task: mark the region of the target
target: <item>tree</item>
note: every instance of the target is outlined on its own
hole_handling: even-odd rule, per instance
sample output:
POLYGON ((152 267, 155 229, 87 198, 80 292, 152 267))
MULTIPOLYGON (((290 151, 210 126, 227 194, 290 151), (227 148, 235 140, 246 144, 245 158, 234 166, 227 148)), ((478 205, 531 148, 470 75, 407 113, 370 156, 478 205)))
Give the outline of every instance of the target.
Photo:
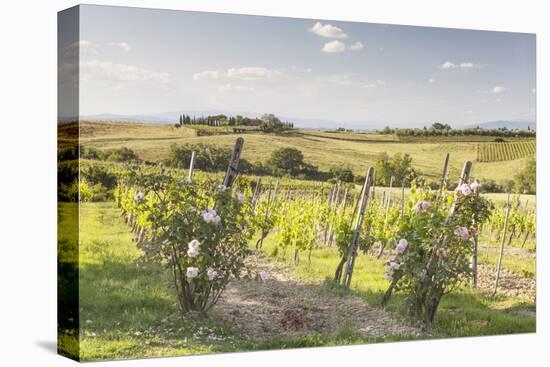
POLYGON ((380 160, 376 163, 376 184, 387 186, 390 182, 392 177, 394 178, 393 183, 395 186, 399 186, 403 185, 408 186, 412 180, 417 176, 412 166, 412 158, 410 155, 397 153, 392 158, 380 160))
POLYGON ((268 166, 272 169, 275 174, 280 175, 289 175, 294 176, 300 173, 303 169, 305 165, 303 155, 301 151, 295 148, 281 148, 272 152, 271 156, 267 162, 268 166))
POLYGON ((451 130, 451 129, 450 125, 437 122, 434 122, 431 127, 432 129, 437 130, 451 130))
POLYGON ((352 182, 354 181, 354 177, 353 172, 350 167, 332 167, 329 171, 333 178, 345 182, 352 182))
POLYGON ((262 115, 261 119, 262 123, 261 126, 262 130, 267 131, 269 132, 282 130, 283 126, 283 125, 279 118, 273 114, 269 113, 267 114, 262 115))
POLYGON ((536 159, 529 159, 526 163, 522 171, 515 175, 515 187, 516 191, 520 193, 536 194, 536 159))

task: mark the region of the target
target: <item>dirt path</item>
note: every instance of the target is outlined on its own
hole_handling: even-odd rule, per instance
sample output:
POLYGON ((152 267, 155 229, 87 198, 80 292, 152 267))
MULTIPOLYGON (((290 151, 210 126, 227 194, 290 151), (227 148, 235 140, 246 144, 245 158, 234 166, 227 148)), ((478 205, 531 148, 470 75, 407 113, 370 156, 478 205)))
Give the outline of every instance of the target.
POLYGON ((306 283, 295 278, 284 264, 274 262, 261 255, 250 256, 249 263, 254 272, 265 271, 270 277, 265 283, 253 280, 237 280, 230 283, 215 308, 215 317, 230 325, 245 338, 267 338, 277 336, 286 336, 320 334, 335 334, 344 327, 348 327, 363 337, 379 337, 393 335, 421 335, 420 330, 411 326, 404 320, 399 320, 382 309, 369 306, 364 299, 352 294, 332 290, 321 284, 306 283))
MULTIPOLYGON (((523 297, 535 300, 536 294, 536 279, 524 277, 506 269, 501 269, 501 272, 499 280, 499 286, 497 292, 508 296, 523 297)), ((481 289, 490 293, 494 292, 494 288, 496 277, 496 267, 489 265, 478 265, 478 285, 481 289)))

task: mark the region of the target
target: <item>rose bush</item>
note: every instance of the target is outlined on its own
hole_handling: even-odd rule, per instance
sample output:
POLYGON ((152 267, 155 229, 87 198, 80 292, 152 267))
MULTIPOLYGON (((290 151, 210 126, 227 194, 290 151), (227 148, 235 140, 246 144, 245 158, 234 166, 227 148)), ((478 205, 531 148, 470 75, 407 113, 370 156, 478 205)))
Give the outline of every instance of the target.
POLYGON ((138 245, 144 252, 142 260, 145 264, 152 262, 161 263, 170 270, 181 312, 198 311, 205 313, 216 303, 230 279, 251 275, 243 262, 248 253, 248 242, 251 237, 251 231, 248 221, 250 207, 244 197, 248 194, 239 192, 237 179, 234 190, 219 186, 212 179, 194 180, 192 184, 161 169, 130 169, 120 181, 115 193, 116 201, 128 218, 129 224, 141 228, 138 238, 138 245))
POLYGON ((479 195, 476 185, 461 184, 452 194, 443 194, 425 189, 417 189, 413 184, 410 197, 406 205, 403 220, 397 232, 398 242, 393 259, 388 262, 385 277, 392 282, 382 302, 385 303, 394 289, 406 293, 410 314, 428 324, 432 323, 442 296, 470 278, 470 258, 472 254, 472 245, 469 234, 476 232, 478 224, 483 223, 488 217, 492 208, 491 202, 479 195))

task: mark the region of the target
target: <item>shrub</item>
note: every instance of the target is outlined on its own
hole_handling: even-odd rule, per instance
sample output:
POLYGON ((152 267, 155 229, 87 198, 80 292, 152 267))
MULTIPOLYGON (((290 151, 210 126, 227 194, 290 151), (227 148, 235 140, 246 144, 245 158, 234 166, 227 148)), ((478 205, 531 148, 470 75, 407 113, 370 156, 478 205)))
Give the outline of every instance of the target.
POLYGON ((184 313, 191 311, 207 312, 217 301, 231 278, 250 275, 245 266, 244 260, 248 252, 248 242, 251 237, 251 231, 247 221, 248 205, 239 195, 233 197, 231 191, 216 185, 211 181, 196 181, 189 183, 184 180, 178 180, 161 172, 145 173, 132 170, 121 184, 117 185, 116 196, 117 201, 127 213, 135 216, 139 225, 147 230, 148 235, 138 244, 145 253, 143 262, 159 262, 170 270, 180 310, 184 313))
POLYGON ((122 147, 117 149, 106 152, 105 156, 107 160, 111 161, 120 162, 126 162, 139 161, 139 158, 136 153, 132 150, 126 147, 122 147))
POLYGON ((392 286, 408 294, 407 301, 411 315, 429 325, 433 322, 438 306, 443 295, 467 280, 470 273, 470 259, 472 252, 471 236, 478 232, 477 223, 482 223, 489 216, 492 205, 489 201, 473 191, 469 185, 465 184, 452 194, 439 198, 437 192, 412 188, 410 198, 406 206, 405 216, 397 234, 398 243, 396 247, 396 255, 388 264, 386 278, 392 281, 392 286), (454 209, 453 215, 448 214, 454 209))
POLYGON ((412 158, 410 155, 397 153, 392 158, 380 160, 376 163, 376 185, 389 186, 392 177, 393 177, 393 186, 400 186, 403 184, 407 184, 415 179, 416 173, 412 167, 412 158))
POLYGON ((85 180, 93 185, 100 184, 109 190, 113 189, 117 183, 117 176, 106 168, 96 164, 92 164, 87 168, 82 171, 82 176, 85 180))
POLYGON ((168 166, 179 168, 188 168, 191 158, 192 152, 195 151, 195 157, 194 168, 210 172, 225 171, 227 168, 227 163, 231 156, 231 150, 217 146, 199 143, 197 144, 171 145, 168 157, 164 162, 168 166))
POLYGON ((345 182, 352 182, 354 181, 354 177, 353 172, 350 167, 332 167, 329 171, 333 178, 345 182))
POLYGON ((520 193, 536 194, 536 163, 535 159, 529 159, 526 163, 522 171, 519 172, 515 177, 515 185, 516 191, 520 193))
POLYGON ((82 159, 103 160, 105 159, 105 153, 102 151, 92 147, 84 148, 83 146, 81 149, 80 156, 82 159))

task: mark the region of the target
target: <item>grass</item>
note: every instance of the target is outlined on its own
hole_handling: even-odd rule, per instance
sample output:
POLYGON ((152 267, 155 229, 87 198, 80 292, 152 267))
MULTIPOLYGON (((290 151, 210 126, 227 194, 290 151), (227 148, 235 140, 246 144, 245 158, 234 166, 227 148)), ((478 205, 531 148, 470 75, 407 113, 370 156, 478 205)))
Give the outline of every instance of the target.
MULTIPOLYGON (((166 272, 156 266, 136 266, 141 253, 132 242, 130 233, 113 203, 85 203, 80 208, 79 266, 80 276, 80 333, 70 330, 60 330, 59 349, 85 361, 183 355, 273 349, 368 343, 407 340, 413 337, 363 338, 354 333, 350 325, 343 325, 335 333, 292 337, 277 337, 265 340, 246 340, 237 335, 227 326, 191 315, 183 317, 178 313, 166 272)), ((444 298, 432 333, 434 337, 452 337, 535 332, 535 304, 519 298, 499 297, 492 299, 479 291, 464 289, 444 298)), ((384 262, 371 257, 359 256, 350 290, 362 297, 371 305, 378 306, 380 297, 389 283, 383 279, 384 262)), ((305 254, 293 271, 297 277, 309 282, 325 282, 328 287, 334 286, 330 280, 337 261, 334 247, 313 250, 310 265, 305 254)), ((75 204, 61 203, 60 208, 60 228, 75 227, 77 208, 75 204)), ((391 311, 404 314, 403 296, 397 295, 387 307, 391 311)), ((59 237, 61 246, 75 245, 75 234, 61 231, 59 237)), ((269 254, 276 248, 274 237, 270 236, 265 242, 263 251, 269 254)), ((76 258, 61 256, 63 261, 74 262, 76 258)), ((334 289, 335 296, 343 290, 334 289)))
MULTIPOLYGON (((409 154, 413 157, 413 167, 431 179, 439 177, 443 164, 445 153, 450 153, 450 179, 456 180, 466 160, 475 161, 479 139, 452 141, 442 138, 410 139, 398 140, 392 135, 352 132, 341 133, 306 130, 298 130, 297 132, 279 135, 252 132, 244 134, 245 142, 243 157, 252 162, 265 162, 273 150, 284 147, 293 147, 301 150, 307 162, 318 166, 320 170, 327 171, 332 167, 350 166, 356 175, 364 175, 366 167, 373 165, 384 156, 398 153, 409 154)), ((81 122, 81 141, 83 145, 105 150, 126 146, 132 149, 144 160, 157 161, 166 158, 171 144, 198 143, 210 143, 229 148, 233 147, 237 134, 228 134, 212 136, 196 136, 196 129, 184 127, 178 128, 164 124, 147 124, 112 122, 81 122)), ((484 163, 475 162, 472 174, 475 178, 500 180, 513 178, 513 173, 522 168, 525 158, 510 161, 484 163)), ((60 138, 62 141, 64 133, 62 129, 60 138)))
MULTIPOLYGON (((457 292, 444 296, 431 334, 437 338, 491 335, 535 332, 536 328, 535 315, 535 304, 531 301, 521 298, 498 296, 494 299, 481 291, 469 288, 464 288, 457 292)), ((329 286, 333 284, 332 279, 338 260, 335 248, 322 248, 313 250, 310 264, 305 254, 297 265, 290 261, 290 256, 282 257, 281 252, 276 250, 276 240, 270 235, 264 243, 263 252, 272 256, 277 253, 276 258, 292 265, 294 274, 305 281, 324 282, 329 286)), ((385 267, 384 261, 376 259, 370 256, 360 255, 357 260, 351 283, 350 291, 362 297, 371 305, 380 306, 380 299, 390 283, 383 278, 385 267)), ((396 294, 386 308, 405 316, 404 296, 396 294)))
MULTIPOLYGON (((247 340, 233 333, 229 326, 219 324, 212 320, 190 315, 183 317, 178 313, 167 273, 157 266, 144 267, 136 265, 141 254, 132 241, 130 232, 120 216, 118 210, 113 203, 85 203, 80 206, 79 224, 80 228, 79 247, 79 288, 80 329, 61 329, 59 336, 59 348, 62 353, 84 361, 191 355, 214 353, 289 348, 366 343, 404 340, 408 338, 390 336, 386 338, 362 338, 354 333, 349 326, 344 325, 336 333, 290 337, 279 337, 263 340, 247 340)), ((78 212, 77 204, 61 203, 59 207, 60 219, 60 228, 74 228, 77 223, 76 216, 78 212)), ((59 239, 64 246, 72 242, 72 249, 76 248, 75 232, 65 233, 61 231, 59 239)))

